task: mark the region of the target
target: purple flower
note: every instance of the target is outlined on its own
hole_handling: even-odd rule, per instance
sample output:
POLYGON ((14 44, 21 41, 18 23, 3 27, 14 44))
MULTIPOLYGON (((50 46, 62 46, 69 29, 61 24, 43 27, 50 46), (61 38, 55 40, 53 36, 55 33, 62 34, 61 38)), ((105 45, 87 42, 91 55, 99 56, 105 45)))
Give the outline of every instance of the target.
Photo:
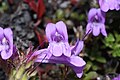
POLYGON ((118 75, 118 76, 112 79, 113 80, 120 80, 120 75, 118 75))
POLYGON ((100 33, 101 32, 104 36, 108 36, 107 35, 105 28, 105 23, 104 25, 105 21, 105 13, 99 9, 94 8, 90 9, 90 10, 88 14, 88 23, 86 29, 86 34, 89 33, 90 34, 92 32, 94 36, 98 36, 100 33))
POLYGON ((83 69, 85 65, 86 64, 84 60, 78 56, 78 55, 82 49, 83 47, 83 41, 77 41, 75 45, 75 46, 70 47, 70 45, 68 43, 68 36, 66 26, 62 21, 57 22, 56 24, 50 23, 47 25, 46 30, 46 35, 49 41, 49 45, 47 49, 42 49, 34 52, 33 54, 34 56, 37 55, 37 57, 36 62, 49 63, 54 63, 65 64, 71 67, 76 73, 79 78, 82 76, 83 70, 83 69))
POLYGON ((120 0, 99 0, 99 4, 102 11, 106 12, 110 9, 111 10, 115 10, 113 9, 118 10, 120 10, 120 0))
POLYGON ((4 29, 0 27, 0 52, 2 59, 7 59, 11 57, 13 53, 13 34, 11 29, 9 28, 4 29))

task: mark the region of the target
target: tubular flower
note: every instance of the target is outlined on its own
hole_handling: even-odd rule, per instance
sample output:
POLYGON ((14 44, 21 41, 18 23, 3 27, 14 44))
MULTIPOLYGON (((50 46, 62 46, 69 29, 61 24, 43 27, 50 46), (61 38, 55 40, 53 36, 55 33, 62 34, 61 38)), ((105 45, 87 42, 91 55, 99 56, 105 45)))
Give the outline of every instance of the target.
POLYGON ((115 10, 113 9, 118 10, 120 10, 120 0, 98 0, 99 2, 100 7, 102 11, 106 12, 110 9, 111 10, 115 10))
POLYGON ((57 22, 56 24, 50 23, 47 25, 46 30, 46 35, 49 41, 49 45, 48 48, 39 50, 34 52, 33 55, 34 56, 38 55, 37 56, 37 57, 35 61, 37 62, 48 63, 53 63, 66 64, 66 65, 71 67, 75 72, 79 78, 82 76, 83 69, 85 65, 86 64, 84 60, 78 56, 78 55, 82 49, 83 47, 83 41, 76 41, 78 42, 74 45, 76 46, 69 46, 68 41, 68 36, 66 26, 62 21, 57 22))
POLYGON ((104 36, 108 36, 107 35, 105 28, 105 23, 104 25, 105 21, 105 13, 99 9, 94 8, 90 9, 90 10, 88 14, 88 23, 86 29, 86 34, 89 33, 90 34, 92 32, 94 36, 98 36, 100 33, 101 32, 104 36))
POLYGON ((0 52, 2 59, 7 59, 11 57, 13 53, 13 34, 11 29, 9 28, 4 29, 0 27, 0 52))

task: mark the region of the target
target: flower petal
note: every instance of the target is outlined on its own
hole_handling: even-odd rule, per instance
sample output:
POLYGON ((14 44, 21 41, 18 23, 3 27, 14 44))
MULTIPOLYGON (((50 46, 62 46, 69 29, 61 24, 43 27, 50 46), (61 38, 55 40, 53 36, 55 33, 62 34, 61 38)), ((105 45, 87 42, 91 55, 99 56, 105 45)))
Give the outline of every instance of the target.
POLYGON ((117 0, 112 0, 110 1, 109 2, 110 10, 114 10, 115 8, 115 4, 116 6, 115 1, 117 0))
POLYGON ((4 36, 3 32, 5 32, 2 30, 4 29, 0 27, 0 41, 4 36))
POLYGON ((59 44, 55 44, 53 45, 52 54, 55 56, 61 56, 63 52, 62 51, 62 46, 59 44))
POLYGON ((36 62, 44 63, 48 63, 49 58, 48 60, 47 55, 48 54, 42 53, 39 57, 39 54, 37 58, 35 61, 36 62))
POLYGON ((64 36, 65 41, 68 42, 68 39, 67 28, 63 21, 60 21, 56 23, 56 27, 58 32, 59 33, 64 36))
POLYGON ((100 26, 102 26, 98 24, 96 25, 93 24, 93 34, 94 36, 98 36, 100 33, 100 26))
POLYGON ((118 3, 116 6, 115 4, 115 9, 118 10, 120 9, 120 7, 118 3))
POLYGON ((103 24, 101 24, 101 33, 105 36, 107 36, 107 33, 105 29, 105 25, 103 24))
POLYGON ((77 77, 80 78, 82 77, 83 73, 83 71, 79 73, 76 72, 77 77))
POLYGON ((93 19, 97 12, 97 9, 96 8, 92 8, 92 10, 91 8, 88 14, 88 22, 94 21, 93 20, 93 19))
POLYGON ((100 6, 102 6, 103 0, 98 0, 100 6))
POLYGON ((3 49, 4 51, 4 46, 2 45, 0 45, 0 53, 3 49))
POLYGON ((49 58, 53 55, 47 50, 49 49, 40 49, 42 50, 35 51, 32 56, 34 55, 35 56, 36 54, 37 57, 35 61, 36 62, 48 63, 49 58))
POLYGON ((73 49, 72 48, 72 52, 74 55, 78 55, 80 53, 84 46, 84 42, 82 41, 77 41, 73 49))
POLYGON ((64 64, 68 63, 67 59, 69 59, 69 58, 63 55, 58 57, 53 56, 52 55, 49 59, 50 64, 51 63, 64 64))
POLYGON ((75 55, 71 56, 69 62, 71 62, 67 64, 75 71, 75 72, 79 78, 82 76, 83 70, 86 63, 83 59, 77 56, 73 56, 75 55))
POLYGON ((9 50, 8 52, 4 50, 2 52, 1 50, 1 55, 2 59, 7 59, 11 57, 12 55, 12 50, 9 50))
POLYGON ((109 4, 104 1, 101 5, 102 6, 100 6, 102 11, 107 12, 109 9, 109 4))
POLYGON ((11 29, 10 28, 6 28, 5 30, 4 28, 4 35, 7 40, 8 40, 9 45, 9 49, 10 50, 6 51, 6 54, 2 54, 5 53, 5 52, 2 52, 1 55, 3 58, 3 59, 7 59, 11 57, 13 53, 13 34, 11 29))
POLYGON ((100 8, 99 10, 98 8, 97 13, 100 19, 100 22, 105 23, 105 12, 103 12, 100 8))
POLYGON ((91 23, 88 23, 86 29, 86 34, 89 34, 90 34, 92 30, 91 23), (88 32, 89 32, 90 33, 88 33, 88 32))
POLYGON ((72 55, 70 58, 69 62, 74 66, 79 67, 83 67, 86 63, 83 59, 78 56, 72 55))
POLYGON ((4 34, 6 38, 8 41, 10 49, 13 50, 13 34, 11 29, 10 28, 6 28, 5 30, 4 28, 4 34))
POLYGON ((51 23, 48 23, 46 27, 46 35, 48 39, 49 42, 53 41, 52 40, 52 36, 53 37, 56 31, 56 29, 55 24, 51 23))
POLYGON ((119 10, 120 8, 120 0, 118 1, 119 0, 115 1, 115 5, 116 3, 115 8, 117 10, 119 10))
POLYGON ((57 56, 53 56, 52 53, 48 52, 44 53, 43 52, 40 56, 39 54, 35 62, 49 63, 54 63, 61 64, 62 63, 63 64, 68 63, 67 59, 69 58, 64 56, 64 55, 56 57, 57 56), (51 55, 49 55, 50 53, 51 55), (47 54, 46 55, 46 53, 47 53, 47 54), (44 60, 43 61, 43 59, 44 59, 44 60))
POLYGON ((69 58, 62 55, 63 56, 57 57, 51 57, 49 60, 50 63, 55 63, 64 64, 71 67, 75 72, 78 77, 80 78, 82 75, 85 64, 86 64, 84 60, 81 58, 77 56, 72 56, 69 58))
POLYGON ((60 46, 62 46, 63 53, 66 57, 70 57, 71 56, 71 52, 70 47, 68 43, 69 42, 66 42, 60 46))

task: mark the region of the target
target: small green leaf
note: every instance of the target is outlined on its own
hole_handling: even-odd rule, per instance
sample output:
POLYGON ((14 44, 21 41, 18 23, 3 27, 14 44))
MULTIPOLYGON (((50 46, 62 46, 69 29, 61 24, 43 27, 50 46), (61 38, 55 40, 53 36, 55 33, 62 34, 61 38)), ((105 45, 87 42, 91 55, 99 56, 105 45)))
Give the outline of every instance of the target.
POLYGON ((111 34, 110 33, 106 39, 107 42, 114 42, 115 40, 113 35, 111 34))
POLYGON ((20 80, 28 80, 28 77, 26 72, 22 77, 22 79, 20 80))
POLYGON ((106 63, 106 59, 103 57, 99 56, 96 58, 96 62, 97 61, 101 63, 106 63))
POLYGON ((17 72, 15 77, 16 79, 20 79, 23 74, 25 70, 25 68, 22 64, 17 72))
POLYGON ((78 20, 79 18, 79 14, 75 12, 72 12, 71 14, 71 18, 76 19, 78 20))
POLYGON ((85 67, 85 72, 87 72, 91 67, 92 66, 92 62, 88 61, 85 67))
POLYGON ((62 19, 64 17, 64 13, 63 10, 59 9, 58 9, 56 13, 56 15, 58 19, 62 19))
POLYGON ((82 14, 79 16, 79 20, 84 20, 85 19, 85 15, 83 14, 82 14))
POLYGON ((92 69, 96 71, 96 69, 97 71, 99 67, 97 65, 93 65, 92 68, 92 69))
POLYGON ((33 61, 31 61, 25 65, 25 69, 29 68, 33 63, 33 61))
POLYGON ((87 80, 96 79, 98 75, 95 71, 92 71, 87 74, 86 73, 86 77, 82 80, 87 80))

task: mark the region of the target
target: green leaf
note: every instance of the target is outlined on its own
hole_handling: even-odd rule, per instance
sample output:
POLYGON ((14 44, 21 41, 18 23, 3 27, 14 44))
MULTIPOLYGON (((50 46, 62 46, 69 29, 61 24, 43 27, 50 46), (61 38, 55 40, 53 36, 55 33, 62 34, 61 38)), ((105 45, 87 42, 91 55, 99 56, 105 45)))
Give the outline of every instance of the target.
POLYGON ((21 65, 17 72, 15 77, 16 79, 20 79, 23 74, 25 70, 25 67, 22 65, 21 65))
POLYGON ((56 15, 58 19, 62 19, 64 17, 64 13, 63 10, 59 9, 58 9, 56 13, 56 15))
POLYGON ((113 57, 120 57, 120 49, 118 48, 119 49, 115 49, 111 51, 113 57))
POLYGON ((85 67, 85 72, 87 72, 91 67, 92 66, 92 62, 88 61, 85 67))
POLYGON ((115 32, 115 34, 116 42, 120 42, 120 35, 119 34, 115 32))
POLYGON ((28 80, 27 71, 22 77, 22 79, 20 80, 28 80))
POLYGON ((79 17, 79 21, 80 19, 81 21, 85 19, 85 15, 83 14, 82 13, 79 17))
POLYGON ((97 78, 98 74, 94 71, 89 72, 87 75, 86 73, 86 77, 82 80, 89 80, 97 78))
POLYGON ((93 65, 92 68, 92 69, 96 71, 96 69, 97 71, 99 67, 97 65, 93 65))
POLYGON ((107 42, 114 42, 115 40, 113 35, 111 34, 110 33, 106 39, 107 42))
POLYGON ((25 65, 25 69, 29 68, 33 63, 33 61, 31 61, 25 65))
POLYGON ((3 10, 7 10, 8 8, 7 4, 4 2, 2 2, 2 6, 3 10))
POLYGON ((106 63, 106 59, 103 57, 99 56, 96 58, 96 62, 97 61, 101 63, 106 63))
POLYGON ((79 20, 79 14, 75 12, 72 12, 71 14, 71 18, 79 20))

